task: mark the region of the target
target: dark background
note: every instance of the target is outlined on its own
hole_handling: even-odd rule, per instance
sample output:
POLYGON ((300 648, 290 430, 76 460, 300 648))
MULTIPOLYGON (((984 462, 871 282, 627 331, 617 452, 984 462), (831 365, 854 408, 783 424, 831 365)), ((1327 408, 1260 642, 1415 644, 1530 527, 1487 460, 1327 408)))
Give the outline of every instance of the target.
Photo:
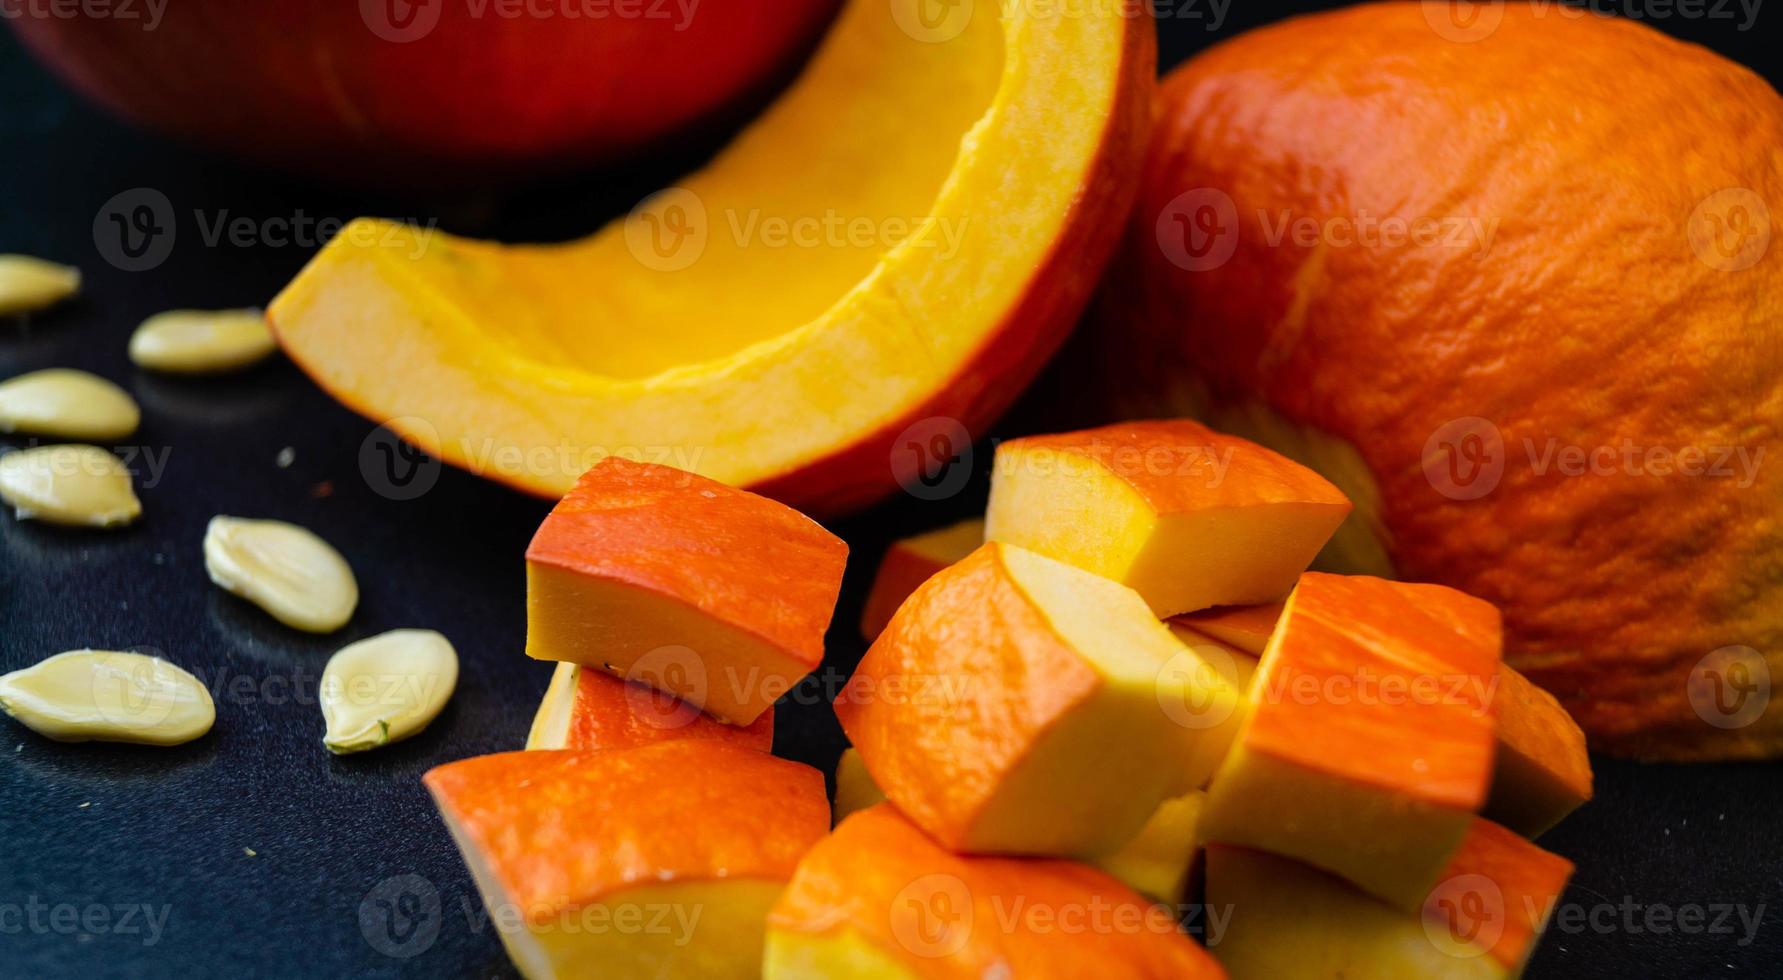
MULTIPOLYGON (((405 503, 378 494, 360 469, 361 449, 378 430, 336 405, 282 359, 238 377, 191 383, 145 375, 127 363, 124 341, 140 319, 167 308, 263 305, 313 252, 313 244, 206 245, 200 221, 345 218, 362 212, 440 221, 445 229, 511 239, 572 237, 590 230, 720 145, 722 133, 619 174, 600 174, 496 197, 448 201, 360 197, 250 170, 128 129, 77 101, 0 31, 0 248, 80 265, 87 283, 78 301, 22 322, 0 322, 0 377, 49 366, 83 367, 124 383, 146 412, 135 444, 166 465, 138 459, 145 519, 123 532, 76 533, 0 518, 0 672, 79 646, 156 649, 211 684, 219 716, 210 736, 176 750, 54 743, 0 720, 0 977, 513 976, 461 863, 418 780, 440 762, 519 747, 551 669, 523 657, 523 549, 547 506, 448 468, 430 492, 405 503), (458 691, 447 711, 419 738, 369 754, 337 760, 323 750, 315 687, 327 655, 348 641, 405 625, 438 628, 456 643, 463 665, 458 691), (364 598, 350 626, 330 638, 296 634, 206 583, 199 546, 206 520, 218 512, 282 518, 310 527, 341 548, 358 572, 364 598), (165 193, 177 216, 176 247, 153 272, 124 273, 102 259, 92 224, 113 195, 145 186, 165 193), (433 923, 404 941, 390 940, 374 903, 413 894, 433 923), (165 919, 160 935, 119 919, 116 906, 146 906, 165 919), (109 922, 54 919, 49 908, 105 908, 109 922)), ((1783 784, 1774 765, 1662 766, 1598 760, 1598 798, 1542 841, 1580 865, 1566 901, 1596 914, 1595 925, 1551 927, 1530 976, 1776 976, 1783 967, 1783 784), (1731 934, 1655 932, 1644 918, 1694 904, 1763 916, 1752 943, 1734 915, 1731 934)), ((822 695, 838 686, 863 649, 853 624, 879 554, 891 538, 970 514, 982 506, 988 445, 980 444, 969 489, 939 503, 901 497, 833 527, 854 549, 824 672, 779 714, 778 752, 829 770, 842 741, 822 695)), ((1724 53, 1778 82, 1777 33, 1762 13, 1748 32, 1737 4, 1724 16, 1686 16, 1667 4, 1629 6, 1600 4, 1724 53)), ((1162 7, 1162 63, 1167 66, 1233 33, 1321 3, 1237 3, 1217 25, 1207 0, 1162 7)), ((1072 408, 1036 394, 992 435, 1020 432, 1072 408)))

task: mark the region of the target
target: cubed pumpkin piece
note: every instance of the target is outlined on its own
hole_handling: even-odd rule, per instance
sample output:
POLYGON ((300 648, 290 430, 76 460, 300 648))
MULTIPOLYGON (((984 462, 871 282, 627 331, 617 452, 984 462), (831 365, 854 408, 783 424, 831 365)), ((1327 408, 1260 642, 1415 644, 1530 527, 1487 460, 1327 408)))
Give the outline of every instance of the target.
POLYGON ((976 518, 896 541, 887 550, 878 568, 861 617, 861 633, 869 643, 879 635, 903 601, 931 576, 968 555, 984 542, 984 521, 976 518))
MULTIPOLYGON (((1593 779, 1583 732, 1558 701, 1505 663, 1500 665, 1493 704, 1498 718, 1494 776, 1484 815, 1532 838, 1544 832, 1592 797, 1593 779)), ((1169 622, 1179 638, 1192 646, 1195 633, 1228 643, 1237 650, 1261 654, 1281 614, 1281 603, 1255 606, 1224 607, 1173 617, 1169 622)), ((1499 618, 1478 606, 1472 628, 1486 642, 1501 643, 1499 618)), ((1218 664, 1219 659, 1198 648, 1204 658, 1218 664)))
POLYGON ((1079 432, 1014 439, 998 446, 986 523, 986 539, 1016 544, 1135 588, 1160 618, 1214 606, 1265 603, 1281 599, 1352 509, 1350 502, 1337 488, 1315 472, 1251 442, 1215 432, 1189 419, 1123 423, 1079 432))
POLYGON ((1172 617, 1172 622, 1224 643, 1254 656, 1260 656, 1266 647, 1282 611, 1282 602, 1242 606, 1222 606, 1172 617))
POLYGON ((1415 914, 1394 908, 1355 889, 1345 881, 1292 859, 1229 845, 1209 845, 1206 854, 1206 900, 1209 907, 1231 911, 1221 934, 1210 937, 1210 949, 1236 980, 1422 980, 1433 977, 1505 980, 1520 974, 1570 876, 1572 864, 1483 819, 1476 819, 1440 880, 1415 914))
POLYGON ((986 977, 1118 977, 1188 980, 1223 977, 1221 967, 1178 927, 1170 910, 1152 904, 1105 873, 1069 860, 962 856, 943 849, 887 803, 848 817, 808 854, 770 916, 763 975, 768 980, 824 980, 843 977, 981 980, 986 977))
POLYGON ((679 741, 614 751, 529 751, 477 757, 437 767, 423 777, 460 849, 514 963, 529 980, 596 976, 614 978, 748 978, 758 976, 767 913, 803 855, 829 828, 829 811, 820 772, 745 747, 715 742, 679 741), (612 923, 653 919, 663 928, 615 928, 612 923))
POLYGON ((538 709, 527 742, 526 749, 621 749, 674 740, 714 740, 731 742, 766 753, 772 750, 774 710, 771 706, 747 726, 730 725, 700 711, 690 703, 664 692, 575 664, 559 663, 538 709))
POLYGON ((1491 782, 1495 736, 1491 692, 1500 657, 1499 645, 1474 627, 1483 618, 1498 615, 1490 604, 1445 587, 1308 572, 1290 597, 1249 691, 1251 713, 1212 784, 1202 828, 1208 840, 1243 845, 1294 857, 1339 875, 1401 909, 1417 909, 1460 843, 1491 782))
POLYGON ((538 659, 584 664, 672 693, 733 724, 748 725, 819 663, 846 561, 847 545, 807 517, 777 502, 677 469, 608 457, 588 471, 547 517, 528 548, 528 655, 538 659))
POLYGON ((1153 901, 1174 905, 1183 897, 1200 845, 1198 822, 1206 800, 1206 792, 1198 790, 1164 801, 1135 836, 1115 851, 1089 859, 1091 863, 1153 901))
POLYGON ((874 779, 899 808, 950 849, 969 852, 1094 855, 1114 850, 1131 838, 1164 799, 1202 782, 1229 743, 1240 719, 1241 694, 1173 637, 1131 589, 1021 548, 992 542, 933 577, 906 601, 868 652, 836 703, 836 714, 874 779))
POLYGON ((1484 815, 1532 838, 1546 831, 1593 796, 1593 778, 1583 731, 1561 704, 1508 665, 1501 665, 1495 697, 1498 719, 1498 739, 1495 773, 1484 815))
MULTIPOLYGON (((1113 852, 1085 859, 1143 895, 1157 902, 1174 903, 1182 896, 1199 847, 1197 823, 1206 793, 1197 791, 1164 801, 1135 836, 1113 852)), ((836 776, 837 789, 833 809, 838 824, 852 814, 882 803, 886 798, 874 782, 855 748, 846 749, 838 761, 836 776)))

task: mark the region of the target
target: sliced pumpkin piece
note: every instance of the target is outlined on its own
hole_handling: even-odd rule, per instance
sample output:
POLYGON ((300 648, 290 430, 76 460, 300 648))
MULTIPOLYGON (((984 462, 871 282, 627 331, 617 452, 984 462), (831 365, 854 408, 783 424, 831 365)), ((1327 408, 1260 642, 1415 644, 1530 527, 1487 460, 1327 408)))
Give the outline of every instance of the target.
POLYGON ((860 627, 863 637, 870 642, 879 635, 903 601, 931 576, 968 555, 984 542, 984 521, 975 518, 896 541, 888 548, 880 563, 863 610, 860 627))
POLYGON ((1083 431, 1010 440, 998 446, 986 523, 986 539, 1016 544, 1126 584, 1144 597, 1157 616, 1167 617, 1211 606, 1269 602, 1283 598, 1350 511, 1350 501, 1333 485, 1313 471, 1252 442, 1216 432, 1188 419, 1122 423, 1083 431))
POLYGON ((949 417, 976 433, 1007 406, 1073 326, 1111 251, 1135 189, 1155 74, 1155 29, 1144 6, 983 5, 930 31, 928 0, 851 0, 798 82, 711 164, 584 240, 564 245, 497 245, 373 219, 350 223, 269 306, 270 323, 292 359, 340 400, 446 461, 541 495, 563 495, 592 456, 629 449, 680 454, 667 460, 737 486, 756 486, 811 511, 848 510, 885 494, 934 463, 896 444, 913 421, 949 417))
POLYGON ((1344 877, 1364 890, 1402 908, 1417 909, 1454 852, 1486 797, 1492 773, 1495 734, 1491 692, 1501 653, 1494 634, 1475 627, 1497 613, 1488 603, 1444 587, 1308 572, 1291 595, 1249 690, 1250 714, 1212 784, 1202 827, 1207 840, 1248 846, 1294 857, 1344 877))
POLYGON ((1509 666, 1501 664, 1495 697, 1498 719, 1495 773, 1484 815, 1532 838, 1553 827, 1593 796, 1593 779, 1584 732, 1558 700, 1509 666))
POLYGON ((1073 861, 960 856, 942 848, 887 803, 846 818, 831 835, 811 849, 770 915, 763 975, 768 980, 822 980, 839 977, 905 978, 1066 977, 1106 976, 1184 980, 1224 977, 1223 971, 1203 949, 1180 930, 1170 910, 1152 904, 1105 873, 1073 861))
POLYGON ((742 747, 718 742, 679 741, 614 751, 514 752, 468 759, 435 768, 424 776, 515 964, 529 980, 599 976, 617 978, 747 978, 759 976, 766 915, 805 852, 830 826, 822 776, 815 769, 742 747), (653 919, 661 928, 624 928, 619 924, 653 919))
POLYGON ((673 740, 713 740, 729 742, 764 752, 772 751, 774 708, 765 709, 749 726, 729 725, 709 716, 690 703, 647 686, 617 678, 605 672, 570 663, 559 663, 538 709, 525 748, 586 750, 621 749, 673 740))
MULTIPOLYGON (((1494 776, 1484 814, 1528 837, 1539 836, 1592 797, 1593 778, 1583 731, 1556 699, 1507 664, 1500 663, 1493 697, 1497 719, 1494 776)), ((1219 608, 1173 617, 1169 624, 1183 642, 1195 647, 1197 633, 1230 643, 1235 650, 1261 654, 1281 614, 1281 603, 1264 605, 1219 608)), ((1499 617, 1477 606, 1469 606, 1477 615, 1473 629, 1480 634, 1501 634, 1499 617)), ((1222 663, 1218 655, 1197 645, 1197 652, 1211 663, 1222 663)), ((1249 673, 1244 673, 1240 686, 1248 684, 1249 673)), ((1481 642, 1502 642, 1486 636, 1481 642)), ((1242 669, 1247 666, 1242 658, 1236 661, 1242 669)))
POLYGON ((1206 854, 1206 900, 1210 908, 1230 909, 1231 916, 1221 935, 1209 938, 1212 951, 1235 980, 1423 980, 1429 976, 1502 980, 1520 975, 1571 875, 1571 863, 1486 820, 1476 818, 1455 855, 1417 913, 1409 913, 1376 900, 1338 878, 1292 859, 1229 845, 1209 845, 1206 854))
MULTIPOLYGON (((1206 793, 1196 791, 1163 802, 1134 837, 1112 852, 1086 859, 1137 892, 1157 902, 1174 903, 1182 896, 1199 847, 1197 824, 1206 793)), ((837 764, 834 819, 839 823, 851 815, 887 801, 854 748, 845 749, 837 764)))
POLYGON ((835 704, 838 718, 874 779, 896 805, 944 845, 963 852, 1089 855, 1108 853, 1132 838, 1163 800, 1203 781, 1235 731, 1242 695, 1172 636, 1135 593, 1118 584, 1019 548, 991 542, 932 578, 907 600, 864 658, 835 704))
POLYGON ((609 457, 592 467, 546 518, 528 548, 528 656, 598 668, 679 697, 730 723, 747 726, 821 662, 824 637, 841 584, 848 546, 813 521, 783 504, 681 470, 609 457))

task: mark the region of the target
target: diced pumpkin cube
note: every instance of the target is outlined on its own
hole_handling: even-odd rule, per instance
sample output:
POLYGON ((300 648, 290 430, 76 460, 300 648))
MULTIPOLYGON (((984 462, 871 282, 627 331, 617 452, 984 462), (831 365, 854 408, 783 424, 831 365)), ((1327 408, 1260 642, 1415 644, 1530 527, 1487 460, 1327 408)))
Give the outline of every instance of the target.
POLYGON ((1249 690, 1251 713, 1213 781, 1203 826, 1207 840, 1242 845, 1294 857, 1339 875, 1402 909, 1417 909, 1454 852, 1486 796, 1492 773, 1495 734, 1490 696, 1501 653, 1493 635, 1475 629, 1480 619, 1498 615, 1490 604, 1444 587, 1308 572, 1291 595, 1249 690))
POLYGON ((1131 589, 1019 548, 992 542, 929 580, 906 601, 867 654, 835 704, 838 718, 877 783, 902 811, 951 849, 970 852, 1091 855, 1112 851, 1134 835, 1163 800, 1203 780, 1237 729, 1242 695, 1172 636, 1131 589))
POLYGON ((763 975, 767 980, 822 980, 845 977, 981 980, 986 977, 1121 977, 1142 980, 1193 980, 1223 977, 1223 971, 1203 949, 1179 929, 1170 910, 1151 904, 1105 873, 1069 860, 962 856, 943 849, 887 803, 848 817, 808 854, 770 915, 763 975))
POLYGON ((1520 974, 1569 878, 1572 864, 1483 819, 1476 819, 1439 881, 1416 913, 1396 908, 1363 893, 1337 877, 1292 859, 1229 845, 1209 845, 1206 854, 1206 901, 1210 908, 1229 910, 1229 919, 1218 935, 1209 937, 1210 949, 1236 980, 1424 980, 1431 977, 1507 980, 1520 974))
POLYGON ((1583 731, 1556 699, 1506 664, 1501 666, 1495 698, 1498 718, 1496 768, 1484 815, 1531 838, 1544 832, 1592 797, 1593 778, 1583 731))
MULTIPOLYGON (((1205 800, 1205 792, 1197 791, 1164 801, 1135 836, 1113 852, 1085 859, 1141 894, 1158 902, 1175 903, 1182 895, 1199 847, 1197 822, 1205 800)), ((836 775, 837 788, 833 808, 835 820, 839 823, 851 815, 886 801, 855 749, 849 747, 839 758, 836 775)))
POLYGON ((538 709, 527 742, 526 749, 621 749, 674 740, 724 740, 766 753, 772 750, 774 710, 771 706, 747 726, 730 725, 704 713, 690 703, 660 691, 575 664, 559 663, 538 709))
POLYGON ((1350 502, 1336 487, 1311 470, 1246 440, 1220 434, 1188 419, 1124 423, 1086 431, 1009 440, 998 447, 986 524, 986 539, 1015 544, 1126 584, 1142 595, 1159 618, 1214 606, 1273 602, 1283 597, 1351 510, 1350 502))
POLYGON ((733 724, 748 725, 820 662, 847 554, 846 544, 800 513, 774 501, 681 470, 608 457, 588 471, 547 517, 528 548, 528 656, 598 668, 676 695, 733 724))
MULTIPOLYGON (((1494 699, 1497 720, 1494 777, 1484 815, 1532 838, 1547 830, 1592 797, 1592 775, 1583 732, 1558 701, 1508 665, 1500 663, 1494 699)), ((1281 614, 1281 604, 1218 608, 1171 618, 1171 627, 1186 644, 1197 632, 1224 641, 1240 650, 1261 654, 1281 614)), ((1470 629, 1479 635, 1477 642, 1501 643, 1501 622, 1489 611, 1475 605, 1476 618, 1470 629)), ((1219 660, 1204 650, 1197 650, 1212 663, 1219 660)))
POLYGON ((903 601, 931 576, 968 555, 984 542, 984 521, 976 518, 896 541, 887 550, 878 568, 862 613, 861 630, 863 637, 870 642, 879 635, 903 601))
POLYGON ((612 978, 751 978, 759 974, 766 915, 805 852, 829 830, 829 813, 820 772, 745 747, 715 742, 677 741, 624 750, 515 752, 467 759, 435 768, 423 777, 460 849, 514 963, 529 980, 598 976, 612 978), (599 927, 658 915, 663 929, 599 927))

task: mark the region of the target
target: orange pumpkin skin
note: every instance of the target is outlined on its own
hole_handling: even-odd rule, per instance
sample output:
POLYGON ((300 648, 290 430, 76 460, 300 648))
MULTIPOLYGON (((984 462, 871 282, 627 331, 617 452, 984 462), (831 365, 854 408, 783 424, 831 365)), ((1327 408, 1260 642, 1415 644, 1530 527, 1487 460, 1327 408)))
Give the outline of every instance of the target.
POLYGON ((1783 471, 1774 463, 1783 398, 1783 246, 1767 240, 1783 204, 1783 99, 1754 73, 1629 21, 1506 3, 1466 30, 1443 19, 1443 4, 1374 4, 1285 22, 1220 45, 1177 70, 1163 84, 1140 200, 1102 302, 1101 378, 1136 416, 1166 407, 1210 414, 1256 405, 1353 445, 1379 489, 1381 535, 1399 577, 1445 583, 1496 603, 1506 615, 1510 663, 1559 697, 1601 751, 1652 758, 1704 759, 1783 756, 1783 710, 1756 711, 1783 659, 1783 471), (1725 453, 1726 475, 1682 473, 1710 466, 1725 453), (1420 218, 1436 237, 1411 238, 1420 218), (1387 219, 1406 232, 1387 241, 1387 219))

